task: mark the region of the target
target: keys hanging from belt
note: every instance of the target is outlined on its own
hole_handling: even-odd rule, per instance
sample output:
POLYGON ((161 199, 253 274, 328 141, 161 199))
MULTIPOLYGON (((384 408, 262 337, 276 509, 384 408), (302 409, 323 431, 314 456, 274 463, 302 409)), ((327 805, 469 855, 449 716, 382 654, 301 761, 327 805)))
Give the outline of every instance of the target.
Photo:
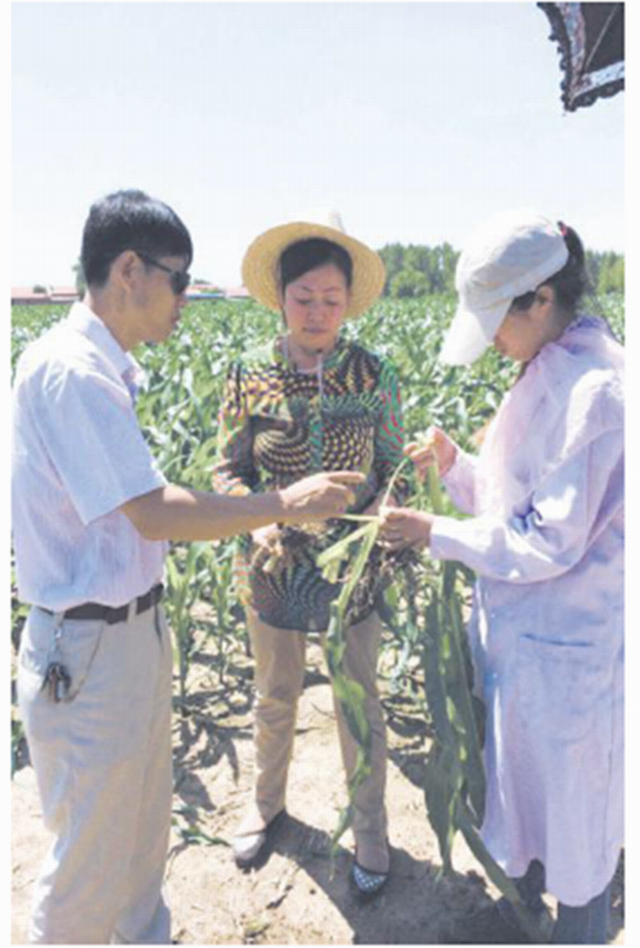
POLYGON ((72 682, 72 678, 67 668, 61 660, 62 656, 60 643, 62 634, 63 615, 59 613, 54 630, 52 652, 46 669, 41 691, 47 689, 50 700, 55 703, 59 703, 68 699, 72 682))
POLYGON ((65 666, 60 662, 52 661, 47 668, 41 690, 48 689, 49 699, 56 703, 66 700, 70 690, 72 681, 71 676, 65 666))

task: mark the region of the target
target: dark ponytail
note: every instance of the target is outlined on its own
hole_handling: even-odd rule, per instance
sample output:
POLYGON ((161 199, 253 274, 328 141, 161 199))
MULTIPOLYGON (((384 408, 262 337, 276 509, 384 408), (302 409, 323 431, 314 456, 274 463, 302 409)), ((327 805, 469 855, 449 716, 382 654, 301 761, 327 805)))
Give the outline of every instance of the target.
POLYGON ((593 295, 593 288, 587 271, 585 251, 582 242, 574 229, 558 221, 558 225, 563 236, 570 256, 563 268, 545 281, 545 285, 550 285, 554 287, 559 302, 562 307, 570 312, 575 313, 582 298, 588 292, 593 295))

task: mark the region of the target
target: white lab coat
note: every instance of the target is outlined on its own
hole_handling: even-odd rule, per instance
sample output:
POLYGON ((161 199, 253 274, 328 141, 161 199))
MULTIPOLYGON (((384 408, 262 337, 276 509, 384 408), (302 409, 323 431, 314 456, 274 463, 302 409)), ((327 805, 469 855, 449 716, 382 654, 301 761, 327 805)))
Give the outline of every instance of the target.
POLYGON ((614 874, 623 838, 623 350, 600 319, 581 317, 556 342, 546 345, 506 397, 488 430, 477 459, 462 452, 443 481, 455 505, 473 517, 463 520, 438 516, 433 528, 431 552, 435 558, 459 560, 475 570, 478 577, 469 632, 476 670, 476 686, 488 709, 485 763, 487 774, 487 809, 481 833, 490 851, 509 876, 519 877, 535 857, 545 865, 548 891, 568 906, 581 906, 604 890, 614 874))

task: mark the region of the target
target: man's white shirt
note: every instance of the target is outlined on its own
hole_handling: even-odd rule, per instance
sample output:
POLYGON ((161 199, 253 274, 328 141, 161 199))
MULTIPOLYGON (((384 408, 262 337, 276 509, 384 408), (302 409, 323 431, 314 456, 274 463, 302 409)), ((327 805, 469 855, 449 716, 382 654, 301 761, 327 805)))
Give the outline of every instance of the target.
POLYGON ((156 466, 135 414, 134 395, 143 375, 135 359, 124 351, 100 318, 82 303, 74 304, 68 317, 26 348, 18 363, 14 388, 13 407, 12 517, 19 599, 58 612, 89 601, 117 607, 142 594, 162 579, 167 542, 145 540, 118 508, 135 497, 165 486, 167 482, 156 466))

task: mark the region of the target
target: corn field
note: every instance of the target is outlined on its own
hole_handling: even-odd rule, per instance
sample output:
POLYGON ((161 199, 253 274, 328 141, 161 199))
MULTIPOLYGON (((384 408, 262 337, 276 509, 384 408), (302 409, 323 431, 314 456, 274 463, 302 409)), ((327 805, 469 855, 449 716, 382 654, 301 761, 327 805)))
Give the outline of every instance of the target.
MULTIPOLYGON (((414 699, 417 713, 426 713, 435 737, 426 767, 425 796, 429 818, 439 842, 444 869, 450 868, 451 845, 459 829, 493 881, 516 902, 507 880, 497 877, 479 838, 484 792, 481 758, 482 710, 469 688, 471 672, 463 626, 473 576, 457 565, 436 566, 425 558, 399 572, 397 582, 387 590, 383 610, 387 630, 380 664, 390 692, 404 692, 414 699)), ((209 489, 216 448, 216 420, 228 363, 243 352, 272 338, 280 327, 280 317, 251 302, 206 301, 190 304, 184 311, 179 328, 166 343, 134 353, 147 373, 148 385, 139 395, 137 415, 159 466, 168 480, 199 489, 209 489)), ((344 330, 350 337, 392 360, 400 377, 407 440, 413 439, 433 423, 440 426, 465 448, 473 448, 473 435, 490 419, 514 379, 518 369, 491 349, 471 368, 441 366, 436 358, 456 304, 450 296, 410 300, 383 300, 344 330)), ((189 669, 195 651, 207 649, 218 677, 233 687, 233 657, 248 648, 243 612, 231 586, 232 543, 174 545, 167 566, 167 613, 174 632, 176 655, 176 710, 184 719, 190 714, 189 669)), ((328 663, 338 696, 348 704, 348 719, 361 748, 360 775, 366 771, 367 726, 359 714, 358 695, 341 673, 341 602, 336 605, 328 638, 328 663)), ((24 346, 67 312, 62 307, 13 307, 12 369, 24 346)), ((620 340, 624 342, 624 300, 611 293, 598 304, 620 340)), ((450 511, 436 484, 415 485, 415 502, 426 509, 450 511)), ((12 640, 16 648, 26 611, 12 587, 12 640)), ((370 538, 364 529, 362 546, 351 544, 351 558, 341 575, 352 578, 370 538)), ((20 765, 21 726, 12 706, 12 740, 15 767, 20 765)), ((334 837, 338 838, 350 819, 346 812, 334 837)))

